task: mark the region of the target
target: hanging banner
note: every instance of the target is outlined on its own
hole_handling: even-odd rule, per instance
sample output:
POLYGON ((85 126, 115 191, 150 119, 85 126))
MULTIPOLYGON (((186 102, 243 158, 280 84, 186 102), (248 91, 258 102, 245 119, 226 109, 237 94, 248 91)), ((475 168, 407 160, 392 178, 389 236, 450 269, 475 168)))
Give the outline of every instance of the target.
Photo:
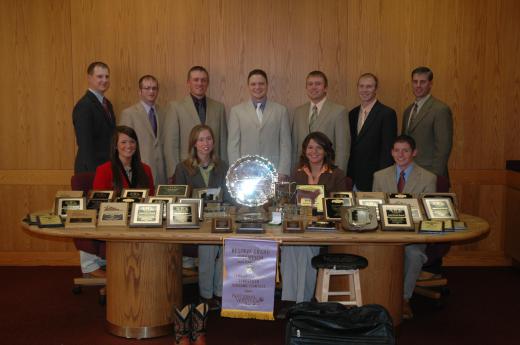
POLYGON ((278 242, 270 240, 240 239, 224 239, 224 271, 222 305, 221 316, 239 318, 252 318, 266 320, 274 320, 273 314, 275 282, 278 252, 278 242))

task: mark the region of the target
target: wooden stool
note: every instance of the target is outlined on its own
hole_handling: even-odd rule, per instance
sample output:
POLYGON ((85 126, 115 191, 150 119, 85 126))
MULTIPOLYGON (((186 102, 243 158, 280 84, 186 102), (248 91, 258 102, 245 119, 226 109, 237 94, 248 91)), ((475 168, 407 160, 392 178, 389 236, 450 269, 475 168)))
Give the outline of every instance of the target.
POLYGON ((349 254, 324 254, 313 257, 311 262, 313 267, 318 269, 317 283, 315 297, 318 302, 327 302, 330 296, 349 296, 349 301, 336 301, 345 305, 354 305, 359 306, 363 305, 360 282, 359 269, 365 268, 368 264, 367 259, 361 256, 349 254), (330 275, 347 275, 349 279, 349 291, 329 291, 330 275))

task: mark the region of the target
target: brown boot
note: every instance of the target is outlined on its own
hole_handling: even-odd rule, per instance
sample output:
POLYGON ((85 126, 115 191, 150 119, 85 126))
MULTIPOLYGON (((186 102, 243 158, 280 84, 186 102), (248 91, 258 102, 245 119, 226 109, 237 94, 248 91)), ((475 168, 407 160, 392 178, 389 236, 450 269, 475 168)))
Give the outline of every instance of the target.
POLYGON ((209 309, 208 304, 202 303, 197 306, 192 308, 192 322, 191 345, 206 345, 206 322, 209 309))
POLYGON ((192 316, 191 315, 191 305, 186 305, 180 312, 176 307, 174 314, 175 333, 176 345, 190 345, 191 321, 192 316))

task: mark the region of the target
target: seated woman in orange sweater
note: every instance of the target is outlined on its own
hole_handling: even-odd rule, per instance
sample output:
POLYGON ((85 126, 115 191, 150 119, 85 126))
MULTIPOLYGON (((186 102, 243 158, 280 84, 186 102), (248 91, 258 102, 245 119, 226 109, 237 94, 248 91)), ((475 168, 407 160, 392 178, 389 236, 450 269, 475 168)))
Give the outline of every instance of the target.
MULTIPOLYGON (((137 136, 135 132, 132 128, 125 126, 118 126, 115 130, 113 137, 111 149, 111 160, 97 167, 92 189, 104 189, 115 190, 116 195, 120 195, 123 188, 149 188, 151 196, 154 192, 154 183, 151 168, 147 165, 141 162, 137 136)), ((80 250, 81 271, 85 274, 89 274, 96 277, 105 277, 105 272, 100 268, 104 263, 105 252, 104 247, 104 242, 95 240, 80 240, 75 242, 77 249, 80 250)))

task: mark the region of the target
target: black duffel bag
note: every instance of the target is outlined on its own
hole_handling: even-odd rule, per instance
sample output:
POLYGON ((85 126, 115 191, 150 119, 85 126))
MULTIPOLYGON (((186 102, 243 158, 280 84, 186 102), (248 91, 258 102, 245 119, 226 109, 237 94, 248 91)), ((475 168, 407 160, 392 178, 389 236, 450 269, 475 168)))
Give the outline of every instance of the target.
POLYGON ((329 302, 322 303, 314 302, 304 302, 296 305, 289 310, 287 315, 286 336, 286 345, 301 345, 305 344, 320 345, 324 344, 339 345, 353 344, 355 345, 384 344, 395 345, 394 330, 391 317, 386 309, 379 305, 371 304, 360 307, 347 307, 339 303, 329 302))

